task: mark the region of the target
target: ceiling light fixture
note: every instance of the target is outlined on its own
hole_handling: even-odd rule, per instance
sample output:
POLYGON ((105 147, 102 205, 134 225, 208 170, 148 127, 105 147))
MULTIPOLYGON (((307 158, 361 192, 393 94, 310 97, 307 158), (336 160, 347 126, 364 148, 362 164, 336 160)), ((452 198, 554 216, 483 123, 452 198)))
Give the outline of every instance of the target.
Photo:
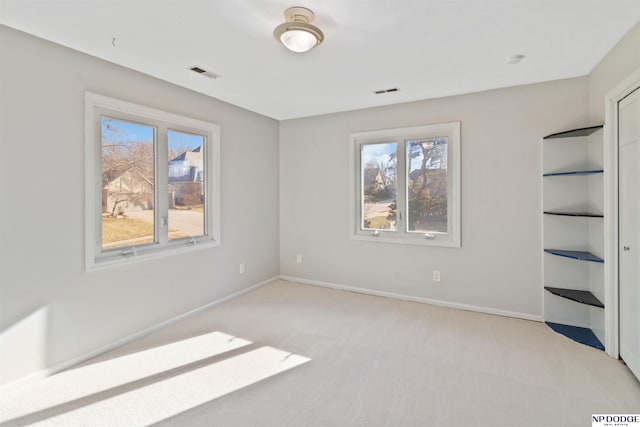
POLYGON ((324 39, 324 35, 319 28, 311 24, 315 16, 311 10, 303 7, 292 7, 285 10, 284 15, 287 22, 278 25, 274 30, 274 37, 290 50, 294 52, 305 52, 320 44, 324 39))

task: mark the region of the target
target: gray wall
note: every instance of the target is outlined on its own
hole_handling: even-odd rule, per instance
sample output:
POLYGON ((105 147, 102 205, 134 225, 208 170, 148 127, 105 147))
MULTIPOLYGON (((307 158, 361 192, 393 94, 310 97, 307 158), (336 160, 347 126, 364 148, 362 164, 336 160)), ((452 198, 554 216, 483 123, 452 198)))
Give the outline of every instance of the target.
POLYGON ((584 126, 588 120, 587 77, 495 90, 479 93, 280 122, 280 223, 281 275, 414 297, 513 312, 535 317, 541 315, 541 137, 553 132, 584 126), (411 246, 349 240, 349 142, 349 132, 447 122, 461 120, 461 183, 462 249, 411 246), (432 281, 432 270, 441 270, 442 280, 438 284, 432 281), (296 264, 296 254, 302 254, 304 263, 296 264))
POLYGON ((640 68, 640 23, 637 23, 600 62, 592 71, 589 75, 589 81, 590 117, 591 123, 595 125, 604 123, 605 117, 605 97, 609 91, 628 76, 635 70, 640 68))
POLYGON ((165 320, 278 275, 278 123, 273 120, 136 72, 5 27, 0 27, 0 145, 0 250, 0 358, 0 384, 12 381, 44 368, 55 366, 165 320), (216 123, 221 125, 222 178, 222 247, 87 273, 83 271, 84 237, 84 93, 88 91, 216 123), (240 277, 237 270, 240 262, 246 262, 246 273, 240 277))

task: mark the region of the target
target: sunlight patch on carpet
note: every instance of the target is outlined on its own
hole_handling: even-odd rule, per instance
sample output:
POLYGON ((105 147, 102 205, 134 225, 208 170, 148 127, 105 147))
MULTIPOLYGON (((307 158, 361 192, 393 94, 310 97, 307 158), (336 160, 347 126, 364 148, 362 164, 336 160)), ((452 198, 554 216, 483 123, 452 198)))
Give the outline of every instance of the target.
POLYGON ((0 395, 0 422, 23 417, 55 407, 60 411, 60 406, 127 384, 236 349, 252 344, 252 342, 220 332, 213 332, 202 335, 84 366, 62 372, 38 382, 0 395))
POLYGON ((309 358, 270 347, 262 347, 204 367, 146 386, 52 417, 30 425, 37 426, 121 426, 125 427, 148 426, 184 412, 235 391, 308 362, 309 358))

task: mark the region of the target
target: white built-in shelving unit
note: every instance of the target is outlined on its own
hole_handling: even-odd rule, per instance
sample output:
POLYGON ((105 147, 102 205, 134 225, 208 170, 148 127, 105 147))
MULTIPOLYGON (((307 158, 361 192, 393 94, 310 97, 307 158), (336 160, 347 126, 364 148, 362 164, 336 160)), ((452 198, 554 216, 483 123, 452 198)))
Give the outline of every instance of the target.
POLYGON ((603 220, 604 204, 603 181, 604 170, 602 125, 551 134, 543 138, 542 178, 543 182, 543 238, 544 318, 545 322, 556 331, 584 344, 603 349, 605 340, 604 293, 604 229, 603 220))

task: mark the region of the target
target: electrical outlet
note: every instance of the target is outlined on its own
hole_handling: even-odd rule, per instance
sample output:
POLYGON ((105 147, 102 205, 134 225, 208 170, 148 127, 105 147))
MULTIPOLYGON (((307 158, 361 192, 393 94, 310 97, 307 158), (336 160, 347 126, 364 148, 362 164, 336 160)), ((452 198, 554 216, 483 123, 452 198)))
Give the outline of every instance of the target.
POLYGON ((239 272, 240 274, 244 274, 245 272, 245 265, 246 264, 243 263, 239 264, 239 272))
POLYGON ((435 270, 433 272, 433 281, 438 282, 440 282, 441 277, 440 272, 441 271, 435 270))
POLYGON ((299 264, 303 263, 302 262, 302 255, 300 254, 299 253, 296 257, 296 262, 299 264))

